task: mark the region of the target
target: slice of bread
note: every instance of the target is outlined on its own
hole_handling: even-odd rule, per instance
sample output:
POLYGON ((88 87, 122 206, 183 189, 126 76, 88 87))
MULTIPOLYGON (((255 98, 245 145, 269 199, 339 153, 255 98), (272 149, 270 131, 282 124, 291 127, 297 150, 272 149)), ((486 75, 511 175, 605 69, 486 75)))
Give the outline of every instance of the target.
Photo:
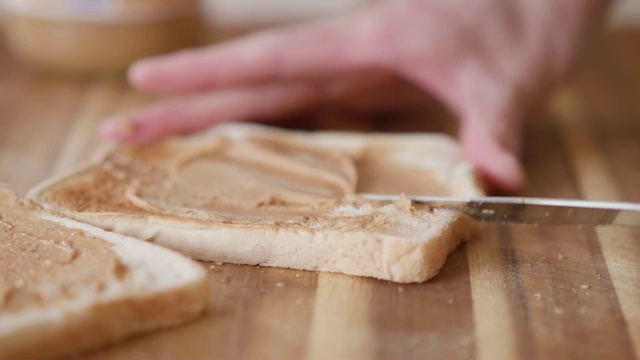
POLYGON ((170 250, 64 218, 42 209, 36 203, 21 199, 8 189, 0 186, 0 359, 45 359, 66 357, 145 332, 176 325, 195 318, 204 311, 207 300, 207 288, 206 273, 198 263, 170 250))
POLYGON ((452 212, 418 206, 407 200, 392 204, 363 201, 357 193, 385 193, 419 195, 473 196, 482 194, 472 167, 464 158, 456 142, 443 135, 417 134, 386 135, 327 132, 308 133, 287 131, 249 124, 227 124, 196 135, 145 145, 129 145, 105 152, 89 164, 41 184, 30 192, 31 198, 47 207, 70 217, 113 231, 161 244, 202 260, 336 272, 402 282, 423 282, 436 274, 451 251, 462 241, 475 233, 477 225, 471 220, 452 212))

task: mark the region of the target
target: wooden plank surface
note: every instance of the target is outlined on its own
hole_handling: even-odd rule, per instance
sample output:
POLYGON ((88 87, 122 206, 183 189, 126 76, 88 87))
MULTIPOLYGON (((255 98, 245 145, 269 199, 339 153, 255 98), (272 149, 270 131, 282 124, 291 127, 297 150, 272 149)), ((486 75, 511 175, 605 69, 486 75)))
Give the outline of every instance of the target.
MULTIPOLYGON (((489 226, 481 237, 453 252, 439 276, 422 285, 400 285, 366 278, 250 266, 205 264, 210 271, 210 310, 204 318, 185 326, 148 335, 87 355, 85 359, 206 359, 210 358, 309 359, 402 359, 421 358, 464 359, 640 359, 640 231, 636 229, 570 227, 501 226, 489 226)), ((640 201, 640 33, 611 34, 591 45, 572 80, 553 96, 545 110, 527 126, 524 162, 531 181, 525 193, 530 196, 640 201)), ((116 81, 93 81, 36 76, 19 68, 2 48, 0 57, 0 179, 24 194, 33 184, 82 160, 97 146, 94 130, 102 117, 141 105, 149 100, 116 81)), ((344 118, 330 113, 316 119, 307 127, 391 131, 438 130, 453 131, 451 119, 442 109, 434 108, 417 117, 393 121, 359 119, 345 123, 344 118)))

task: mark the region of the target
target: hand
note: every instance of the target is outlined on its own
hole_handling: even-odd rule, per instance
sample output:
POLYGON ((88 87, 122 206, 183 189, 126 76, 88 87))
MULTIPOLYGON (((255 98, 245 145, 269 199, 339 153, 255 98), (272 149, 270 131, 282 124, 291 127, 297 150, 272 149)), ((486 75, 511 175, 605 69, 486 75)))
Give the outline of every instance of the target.
POLYGON ((388 0, 377 2, 357 12, 337 18, 261 32, 223 44, 140 61, 132 66, 129 73, 129 81, 138 90, 154 94, 176 96, 127 115, 134 125, 126 130, 116 118, 105 121, 100 132, 102 137, 122 141, 146 141, 177 133, 196 131, 224 121, 247 120, 268 121, 312 105, 340 98, 363 98, 363 94, 396 92, 400 76, 445 103, 460 119, 460 138, 467 156, 493 187, 506 191, 516 191, 524 186, 524 173, 518 159, 523 119, 565 74, 577 52, 598 4, 592 0, 388 0))

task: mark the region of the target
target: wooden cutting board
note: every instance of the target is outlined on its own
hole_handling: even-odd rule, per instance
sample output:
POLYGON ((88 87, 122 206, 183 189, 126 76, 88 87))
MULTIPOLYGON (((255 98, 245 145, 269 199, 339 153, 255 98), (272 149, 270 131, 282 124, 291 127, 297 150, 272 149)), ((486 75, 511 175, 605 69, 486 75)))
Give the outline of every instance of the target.
MULTIPOLYGON (((264 267, 206 264, 210 277, 210 303, 208 315, 185 326, 145 336, 90 354, 84 359, 253 359, 385 359, 406 358, 479 359, 582 359, 591 358, 628 359, 640 356, 640 230, 618 228, 506 226, 489 226, 480 238, 455 250, 437 278, 420 285, 401 285, 370 279, 264 267)), ((552 98, 546 110, 527 127, 524 160, 530 181, 525 195, 606 200, 640 201, 640 33, 614 34, 591 46, 575 78, 552 98)), ((16 67, 4 50, 0 50, 0 179, 23 193, 37 182, 82 160, 96 146, 95 127, 103 116, 137 107, 149 101, 118 83, 47 78, 29 74, 16 67)), ((349 128, 384 131, 452 130, 452 121, 437 107, 419 116, 401 120, 358 119, 348 122, 336 115, 316 117, 311 128, 349 128)))

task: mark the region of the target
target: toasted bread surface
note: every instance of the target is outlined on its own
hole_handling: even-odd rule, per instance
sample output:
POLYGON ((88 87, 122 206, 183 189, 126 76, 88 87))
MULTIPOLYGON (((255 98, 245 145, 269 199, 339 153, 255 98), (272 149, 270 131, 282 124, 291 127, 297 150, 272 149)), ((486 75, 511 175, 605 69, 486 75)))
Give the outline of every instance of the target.
POLYGON ((138 334, 179 324, 197 317, 206 308, 207 296, 206 273, 199 264, 173 251, 59 216, 43 209, 33 202, 21 199, 5 187, 0 187, 0 313, 0 359, 59 358, 82 352, 138 334))
POLYGON ((476 224, 469 219, 452 212, 421 207, 405 199, 393 204, 370 202, 359 197, 358 193, 381 193, 419 195, 472 196, 483 194, 472 167, 464 158, 456 142, 443 135, 421 134, 364 134, 325 132, 307 133, 278 130, 261 126, 235 124, 216 127, 204 133, 147 145, 125 146, 103 153, 92 162, 40 185, 31 191, 30 197, 51 209, 73 218, 113 231, 151 241, 180 251, 196 259, 336 272, 402 282, 421 282, 435 275, 451 251, 463 240, 471 237, 477 230, 476 224))

